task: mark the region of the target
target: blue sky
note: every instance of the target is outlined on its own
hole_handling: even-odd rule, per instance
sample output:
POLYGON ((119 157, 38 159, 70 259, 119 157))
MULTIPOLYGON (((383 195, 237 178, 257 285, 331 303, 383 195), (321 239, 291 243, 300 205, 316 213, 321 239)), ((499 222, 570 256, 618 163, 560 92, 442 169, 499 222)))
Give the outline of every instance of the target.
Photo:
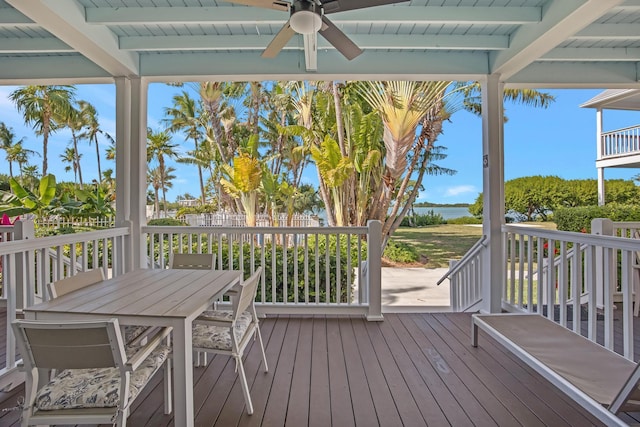
MULTIPOLYGON (((505 104, 508 121, 505 125, 505 180, 533 175, 555 175, 568 179, 595 178, 596 135, 595 110, 579 108, 579 105, 601 92, 601 90, 546 90, 557 98, 549 109, 536 109, 515 104, 505 104)), ((426 176, 423 183, 424 189, 418 200, 439 203, 472 203, 482 189, 482 161, 481 118, 460 110, 444 126, 444 132, 437 144, 447 147, 447 158, 437 164, 458 171, 454 176, 426 176)), ((77 99, 89 100, 97 109, 102 129, 115 136, 115 85, 77 85, 77 99)), ((18 139, 24 138, 26 148, 42 152, 42 142, 26 124, 8 97, 16 87, 0 86, 0 121, 12 128, 18 139)), ((171 105, 173 95, 190 88, 176 88, 161 84, 150 84, 148 125, 155 130, 163 129, 164 108, 171 105)), ((70 132, 58 132, 49 139, 49 168, 59 181, 74 181, 73 172, 65 172, 60 156, 71 140, 70 132)), ((197 173, 195 167, 177 164, 170 164, 177 169, 177 178, 167 196, 169 201, 186 192, 198 196, 197 173)), ((640 124, 640 114, 633 112, 604 111, 604 130, 610 130, 640 124)), ((83 175, 85 183, 97 178, 95 148, 84 143, 81 148, 83 175)), ((607 169, 604 174, 607 179, 619 178, 630 179, 639 172, 635 169, 607 169)), ((183 135, 175 135, 172 142, 184 145, 183 152, 192 149, 192 143, 184 141, 183 135)), ((8 164, 0 153, 0 173, 8 174, 8 164)), ((304 178, 308 182, 316 185, 315 171, 310 169, 304 178)), ((114 168, 114 163, 102 160, 102 169, 114 168)), ((33 157, 31 163, 41 165, 41 158, 33 157)), ((100 140, 103 154, 108 141, 100 140)))

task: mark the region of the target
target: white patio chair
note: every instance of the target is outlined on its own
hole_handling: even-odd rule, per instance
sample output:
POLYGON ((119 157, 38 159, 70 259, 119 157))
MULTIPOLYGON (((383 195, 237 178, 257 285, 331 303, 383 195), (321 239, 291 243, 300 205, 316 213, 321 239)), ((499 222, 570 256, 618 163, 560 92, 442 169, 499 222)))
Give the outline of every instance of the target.
MULTIPOLYGON (((215 254, 181 253, 170 253, 169 262, 169 269, 187 269, 210 270, 215 270, 215 261, 216 257, 215 254)), ((207 365, 207 357, 206 353, 194 352, 194 366, 207 365)), ((216 303, 214 303, 213 308, 216 309, 216 303)))
POLYGON ((169 268, 174 269, 184 269, 215 270, 215 254, 198 254, 174 253, 170 253, 169 268))
POLYGON ((237 295, 232 301, 233 310, 215 310, 205 312, 195 320, 192 335, 194 351, 228 355, 234 358, 236 362, 236 368, 239 375, 248 413, 253 414, 253 408, 242 360, 244 350, 251 338, 257 335, 264 364, 265 372, 269 371, 254 302, 258 283, 263 269, 259 268, 250 278, 234 287, 237 295))
MULTIPOLYGON (((170 334, 171 328, 157 329, 144 346, 125 348, 117 319, 101 321, 48 322, 20 320, 13 322, 12 326, 23 361, 22 368, 25 372, 25 401, 22 410, 22 426, 39 425, 82 424, 112 424, 125 427, 130 406, 154 374, 164 365, 169 363, 170 348, 161 343, 170 334), (60 373, 50 381, 39 376, 39 369, 56 370, 60 373)), ((165 414, 171 413, 171 404, 167 400, 171 376, 165 375, 165 414)))
MULTIPOLYGON (((53 299, 85 287, 105 280, 103 270, 98 268, 77 273, 73 276, 53 282, 47 283, 47 288, 51 299, 53 299)), ((136 325, 128 325, 123 327, 124 340, 127 345, 138 345, 143 341, 147 334, 151 332, 152 328, 136 325)))

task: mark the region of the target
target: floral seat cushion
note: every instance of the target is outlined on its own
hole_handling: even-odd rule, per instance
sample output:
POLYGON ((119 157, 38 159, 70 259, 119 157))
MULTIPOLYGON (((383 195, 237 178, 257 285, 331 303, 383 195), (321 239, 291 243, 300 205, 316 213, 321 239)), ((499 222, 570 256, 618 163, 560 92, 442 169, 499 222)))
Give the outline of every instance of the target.
POLYGON ((128 325, 124 327, 124 339, 125 343, 128 343, 139 337, 141 335, 146 331, 148 327, 144 326, 134 325, 128 325))
MULTIPOLYGON (((192 335, 193 347, 197 348, 232 351, 232 345, 229 327, 204 325, 195 323, 193 328, 192 335)), ((243 312, 239 317, 235 325, 234 331, 236 340, 239 342, 252 322, 252 316, 250 312, 243 312)), ((217 310, 203 313, 200 317, 200 319, 231 321, 232 312, 217 310), (230 313, 228 315, 223 313, 230 313)))
MULTIPOLYGON (((96 408, 117 407, 119 400, 120 374, 118 368, 97 368, 95 369, 73 369, 63 370, 50 382, 38 391, 35 400, 35 407, 39 410, 52 410, 86 408, 96 408)), ((129 391, 130 395, 129 401, 133 400, 155 372, 160 368, 170 353, 170 348, 166 346, 158 346, 131 375, 129 391)), ((127 358, 135 353, 136 348, 126 348, 127 358)))
MULTIPOLYGON (((204 312, 198 317, 199 319, 212 320, 226 321, 231 322, 233 319, 233 311, 229 310, 209 310, 204 312)), ((249 314, 246 311, 245 314, 249 314)))

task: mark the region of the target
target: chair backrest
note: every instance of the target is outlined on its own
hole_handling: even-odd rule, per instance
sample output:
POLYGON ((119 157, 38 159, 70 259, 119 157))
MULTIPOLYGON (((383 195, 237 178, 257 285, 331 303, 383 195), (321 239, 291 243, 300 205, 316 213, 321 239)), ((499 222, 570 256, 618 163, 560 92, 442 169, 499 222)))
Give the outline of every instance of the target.
POLYGON ((170 255, 169 269, 188 269, 211 270, 215 269, 215 254, 194 254, 172 253, 170 255))
POLYGON ((89 270, 84 272, 80 272, 73 276, 50 283, 47 284, 50 298, 53 299, 84 287, 93 284, 103 281, 105 278, 102 269, 97 269, 89 270))
POLYGON ((26 368, 59 369, 81 369, 115 367, 123 369, 126 359, 122 337, 117 319, 111 319, 103 321, 84 321, 50 322, 22 320, 17 320, 12 323, 13 330, 26 368))
POLYGON ((254 302, 256 293, 262 272, 262 267, 259 267, 248 279, 241 283, 239 295, 234 301, 234 312, 233 314, 234 320, 237 320, 241 314, 251 307, 252 309, 254 302))

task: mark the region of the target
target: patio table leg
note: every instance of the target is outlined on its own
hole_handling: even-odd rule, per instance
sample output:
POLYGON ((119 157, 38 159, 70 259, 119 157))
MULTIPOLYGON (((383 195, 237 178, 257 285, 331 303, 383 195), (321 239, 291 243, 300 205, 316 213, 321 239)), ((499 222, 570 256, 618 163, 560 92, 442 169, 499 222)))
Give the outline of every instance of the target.
POLYGON ((186 319, 178 319, 173 326, 173 360, 174 364, 173 368, 174 400, 174 423, 176 427, 193 427, 194 423, 193 380, 193 360, 191 348, 192 332, 192 327, 191 322, 186 319))

